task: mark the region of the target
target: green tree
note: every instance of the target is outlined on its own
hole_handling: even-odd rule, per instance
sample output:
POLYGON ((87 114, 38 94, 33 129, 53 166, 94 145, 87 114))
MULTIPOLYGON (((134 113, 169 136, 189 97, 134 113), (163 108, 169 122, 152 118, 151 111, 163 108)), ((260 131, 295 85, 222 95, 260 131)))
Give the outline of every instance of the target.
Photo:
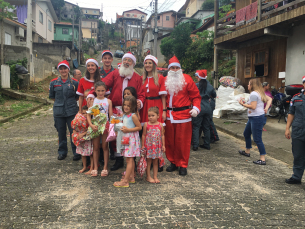
POLYGON ((181 24, 176 27, 175 28, 171 34, 172 39, 174 40, 173 45, 173 51, 175 55, 176 55, 178 59, 182 59, 185 57, 185 53, 188 47, 192 42, 192 40, 190 36, 192 31, 191 25, 187 23, 182 23, 184 24, 181 24))
POLYGON ((161 53, 166 57, 166 61, 167 61, 173 56, 174 52, 173 50, 174 40, 169 36, 170 37, 166 37, 161 40, 161 46, 160 44, 161 53))
POLYGON ((202 10, 214 10, 214 0, 208 0, 204 1, 204 2, 201 7, 202 10))
POLYGON ((64 6, 65 4, 64 0, 51 0, 51 2, 58 18, 60 19, 61 17, 61 10, 64 6))
POLYGON ((0 12, 1 30, 1 64, 4 64, 4 30, 4 19, 7 18, 12 18, 14 14, 10 12, 9 13, 10 9, 14 9, 14 8, 10 3, 3 1, 5 0, 0 0, 0 12))

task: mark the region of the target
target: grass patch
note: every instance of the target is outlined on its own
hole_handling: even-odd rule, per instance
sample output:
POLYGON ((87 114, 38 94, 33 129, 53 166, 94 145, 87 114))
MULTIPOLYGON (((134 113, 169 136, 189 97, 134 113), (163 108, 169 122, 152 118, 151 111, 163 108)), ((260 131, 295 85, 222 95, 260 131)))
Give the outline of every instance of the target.
POLYGON ((30 109, 34 107, 37 103, 36 103, 32 101, 24 101, 12 100, 8 100, 10 101, 6 101, 3 105, 0 106, 0 119, 1 117, 4 118, 9 117, 20 113, 30 109))
POLYGON ((84 54, 85 59, 87 59, 91 58, 91 56, 85 53, 84 54))

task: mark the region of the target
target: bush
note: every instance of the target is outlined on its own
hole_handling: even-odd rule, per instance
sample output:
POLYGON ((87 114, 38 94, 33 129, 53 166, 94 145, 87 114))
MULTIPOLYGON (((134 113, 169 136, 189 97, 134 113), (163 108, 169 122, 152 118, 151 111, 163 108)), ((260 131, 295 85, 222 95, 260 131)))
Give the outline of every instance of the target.
POLYGON ((26 69, 27 67, 27 58, 23 58, 22 60, 12 61, 7 62, 6 64, 9 65, 10 69, 10 85, 12 89, 19 89, 19 86, 22 80, 18 78, 18 77, 15 67, 16 69, 16 64, 24 66, 26 69))

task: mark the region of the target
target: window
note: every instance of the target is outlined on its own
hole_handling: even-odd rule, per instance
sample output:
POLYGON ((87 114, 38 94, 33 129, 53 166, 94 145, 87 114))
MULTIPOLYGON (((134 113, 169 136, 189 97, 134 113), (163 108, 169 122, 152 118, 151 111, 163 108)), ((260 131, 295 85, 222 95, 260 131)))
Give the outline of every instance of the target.
POLYGON ((166 21, 169 21, 170 19, 170 17, 168 16, 166 16, 166 21))
POLYGON ((48 27, 49 31, 53 32, 52 31, 52 23, 49 19, 48 22, 48 27))
POLYGON ((63 28, 62 30, 62 34, 68 34, 69 33, 69 29, 67 28, 63 28))
POLYGON ((187 10, 187 14, 189 14, 189 7, 187 10))
POLYGON ((269 52, 270 51, 267 49, 262 50, 253 52, 250 51, 246 53, 245 61, 244 76, 246 78, 259 77, 268 76, 268 70, 269 56, 269 52))
POLYGON ((96 11, 94 9, 93 13, 96 14, 96 11))
POLYGON ((5 45, 11 45, 11 35, 7 33, 5 33, 5 45))
POLYGON ((130 14, 127 14, 127 17, 130 17, 130 14))
POLYGON ((39 22, 43 24, 43 14, 40 10, 39 13, 39 22))

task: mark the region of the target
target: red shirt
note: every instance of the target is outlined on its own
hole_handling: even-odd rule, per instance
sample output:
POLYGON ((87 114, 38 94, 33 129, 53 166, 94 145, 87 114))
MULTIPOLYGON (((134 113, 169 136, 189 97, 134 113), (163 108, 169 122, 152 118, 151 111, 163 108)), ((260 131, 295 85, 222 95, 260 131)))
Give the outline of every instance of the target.
POLYGON ((107 73, 108 74, 111 69, 107 70, 104 69, 105 73, 107 73))
MULTIPOLYGON (((109 95, 109 99, 113 102, 113 107, 118 106, 122 106, 122 101, 123 97, 122 90, 124 77, 121 77, 118 70, 116 69, 110 73, 104 78, 101 80, 106 84, 107 88, 112 88, 111 94, 109 95)), ((142 88, 142 79, 138 74, 134 72, 130 80, 128 80, 128 85, 126 86, 131 86, 135 88, 137 93, 137 99, 141 101, 143 105, 144 104, 145 96, 145 94, 142 88)))
POLYGON ((88 89, 94 89, 94 81, 90 80, 89 80, 85 77, 84 77, 80 79, 78 89, 76 93, 81 96, 84 96, 84 92, 88 89))

